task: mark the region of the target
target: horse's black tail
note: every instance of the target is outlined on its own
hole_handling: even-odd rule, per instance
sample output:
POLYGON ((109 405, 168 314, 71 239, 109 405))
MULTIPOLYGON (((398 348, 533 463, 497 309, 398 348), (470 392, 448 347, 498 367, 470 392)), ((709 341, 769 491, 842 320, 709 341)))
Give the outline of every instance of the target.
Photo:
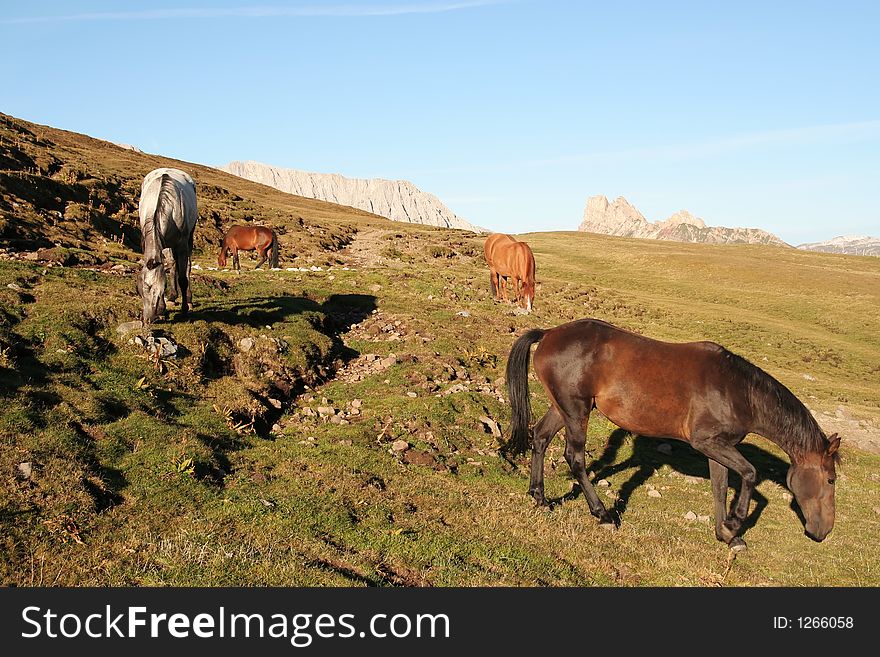
POLYGON ((547 331, 540 329, 532 329, 516 340, 509 353, 506 370, 506 380, 511 407, 511 435, 503 451, 513 454, 521 454, 526 452, 531 443, 530 427, 531 419, 531 407, 528 383, 528 374, 531 345, 541 340, 547 331))
POLYGON ((271 249, 270 262, 270 268, 277 269, 279 265, 279 249, 277 236, 273 230, 272 235, 271 249))

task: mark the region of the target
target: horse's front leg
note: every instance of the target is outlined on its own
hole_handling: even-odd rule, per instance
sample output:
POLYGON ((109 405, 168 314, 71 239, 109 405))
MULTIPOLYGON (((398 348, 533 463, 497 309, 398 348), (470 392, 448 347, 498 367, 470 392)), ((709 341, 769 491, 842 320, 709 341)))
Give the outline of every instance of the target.
POLYGON ((710 477, 712 483, 715 514, 715 529, 718 540, 726 543, 734 550, 746 548, 745 542, 738 534, 748 514, 749 505, 754 492, 757 476, 756 470, 734 446, 742 440, 743 436, 731 436, 726 433, 709 438, 692 438, 691 442, 694 447, 709 458, 710 477), (728 469, 732 469, 739 474, 742 482, 740 491, 735 504, 728 513, 726 508, 728 481, 728 469))
POLYGON ((185 276, 186 276, 186 291, 185 298, 187 303, 192 307, 192 292, 191 279, 192 257, 194 238, 194 232, 191 232, 188 243, 187 264, 185 276))
POLYGON ((163 264, 167 282, 165 298, 169 301, 175 301, 179 295, 179 289, 177 279, 177 271, 176 260, 173 251, 169 248, 162 249, 163 264))
POLYGON ((729 469, 709 457, 708 461, 713 495, 716 537, 719 541, 732 545, 730 547, 745 546, 745 542, 740 538, 734 535, 724 524, 727 520, 728 475, 729 469))
POLYGON ((535 426, 533 430, 531 467, 529 493, 533 498, 538 506, 542 506, 547 504, 544 494, 544 463, 546 449, 552 439, 564 425, 562 418, 557 409, 553 405, 535 426))
POLYGON ((240 272, 240 263, 239 259, 238 248, 234 244, 231 248, 232 252, 233 263, 233 267, 235 270, 240 272))

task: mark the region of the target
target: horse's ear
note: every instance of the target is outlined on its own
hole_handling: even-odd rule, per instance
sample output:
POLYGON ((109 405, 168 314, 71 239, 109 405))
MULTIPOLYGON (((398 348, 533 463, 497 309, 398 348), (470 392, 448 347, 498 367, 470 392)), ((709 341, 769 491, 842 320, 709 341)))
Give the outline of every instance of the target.
POLYGON ((840 438, 837 433, 835 433, 828 437, 829 445, 826 451, 829 456, 834 455, 838 451, 840 444, 840 438))

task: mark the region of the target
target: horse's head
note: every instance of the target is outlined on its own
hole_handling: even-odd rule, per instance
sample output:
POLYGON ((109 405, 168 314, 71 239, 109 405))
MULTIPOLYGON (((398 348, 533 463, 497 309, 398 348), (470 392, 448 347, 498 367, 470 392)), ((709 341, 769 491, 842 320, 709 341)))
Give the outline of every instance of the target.
POLYGON ((165 270, 161 258, 148 258, 144 264, 139 274, 137 282, 137 288, 143 303, 143 320, 145 324, 151 323, 166 313, 166 309, 164 297, 166 280, 165 279, 165 270))
POLYGON ((527 279, 523 282, 522 289, 522 299, 523 307, 530 313, 533 307, 535 292, 535 281, 527 279))
POLYGON ((835 491, 837 451, 841 440, 835 433, 828 438, 827 448, 821 453, 808 454, 790 466, 787 477, 787 484, 794 496, 803 516, 806 534, 815 541, 822 541, 831 532, 835 519, 835 491))
POLYGON ((223 244, 220 251, 218 255, 218 264, 220 268, 225 268, 227 263, 227 249, 225 244, 223 244))

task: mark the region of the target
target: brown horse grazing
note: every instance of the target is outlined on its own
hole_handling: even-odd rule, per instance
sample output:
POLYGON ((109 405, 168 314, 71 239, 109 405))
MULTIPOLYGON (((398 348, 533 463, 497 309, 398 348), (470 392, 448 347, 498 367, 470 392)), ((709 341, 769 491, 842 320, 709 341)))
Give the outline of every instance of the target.
POLYGON ((670 343, 650 339, 595 319, 583 319, 547 330, 531 329, 515 342, 509 355, 506 374, 512 410, 512 432, 506 451, 523 454, 529 445, 531 413, 528 379, 530 345, 539 343, 534 356, 534 369, 552 406, 533 429, 530 493, 538 504, 544 504, 543 459, 550 440, 562 427, 566 428, 565 457, 587 499, 592 514, 605 524, 613 522, 587 477, 584 461, 586 426, 593 407, 624 430, 646 436, 684 440, 708 457, 714 500, 716 537, 734 549, 743 549, 746 543, 737 535, 746 519, 756 480, 756 470, 735 447, 750 432, 767 437, 788 453, 791 463, 786 480, 802 513, 807 536, 821 542, 832 530, 835 517, 835 466, 840 440, 835 434, 827 438, 809 411, 786 387, 755 365, 712 342, 670 343), (740 474, 741 491, 727 514, 728 468, 740 474))
POLYGON ((236 270, 241 270, 238 256, 238 250, 251 251, 256 251, 261 258, 254 269, 259 268, 267 259, 268 254, 271 269, 278 268, 278 243, 276 233, 271 229, 264 226, 251 226, 235 225, 230 228, 223 237, 221 248, 218 258, 218 265, 226 268, 227 258, 227 251, 231 251, 233 259, 233 265, 236 270))
POLYGON ((535 291, 535 262, 533 254, 527 243, 518 241, 506 234, 494 233, 487 238, 484 247, 484 255, 490 270, 490 283, 492 292, 496 300, 499 300, 499 291, 505 302, 507 299, 505 278, 511 278, 514 291, 515 301, 528 310, 532 310, 535 291))

